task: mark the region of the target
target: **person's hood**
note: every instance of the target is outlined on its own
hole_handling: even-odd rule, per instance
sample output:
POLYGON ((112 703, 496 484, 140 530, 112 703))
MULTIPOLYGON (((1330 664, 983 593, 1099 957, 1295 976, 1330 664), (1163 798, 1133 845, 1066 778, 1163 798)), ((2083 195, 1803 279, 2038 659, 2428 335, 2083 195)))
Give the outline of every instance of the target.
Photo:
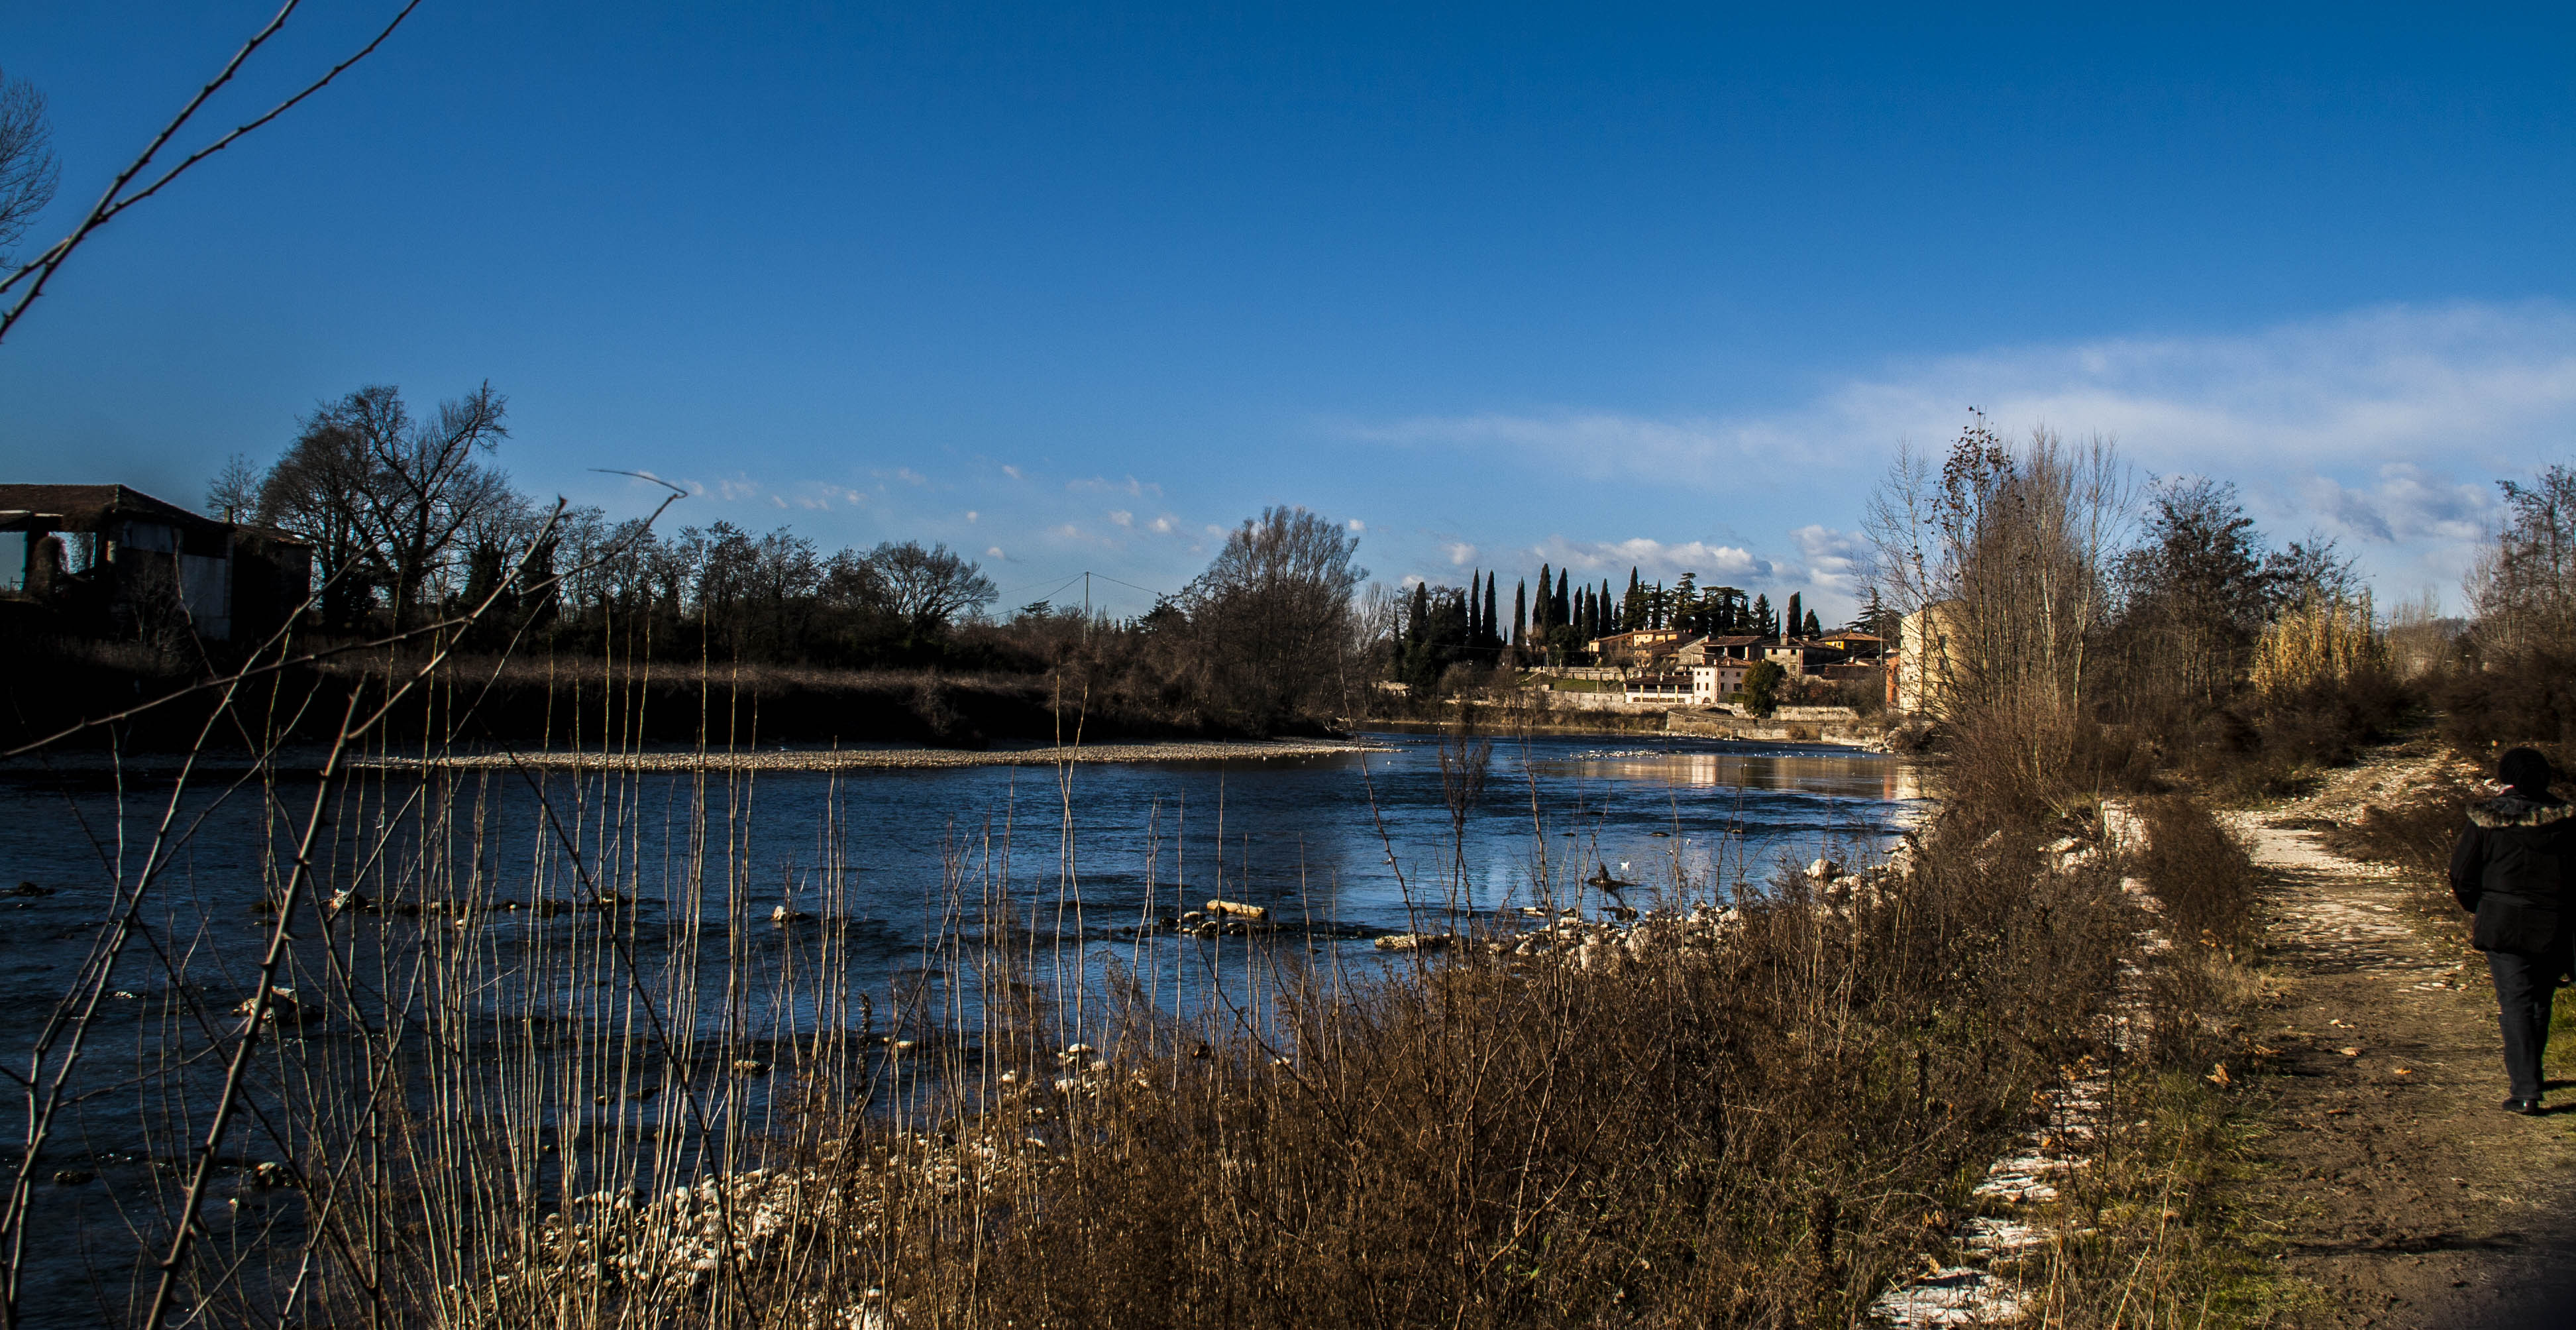
POLYGON ((2503 794, 2470 806, 2468 815, 2473 824, 2483 828, 2532 827, 2547 825, 2576 815, 2576 806, 2549 796, 2534 797, 2509 789, 2503 794))

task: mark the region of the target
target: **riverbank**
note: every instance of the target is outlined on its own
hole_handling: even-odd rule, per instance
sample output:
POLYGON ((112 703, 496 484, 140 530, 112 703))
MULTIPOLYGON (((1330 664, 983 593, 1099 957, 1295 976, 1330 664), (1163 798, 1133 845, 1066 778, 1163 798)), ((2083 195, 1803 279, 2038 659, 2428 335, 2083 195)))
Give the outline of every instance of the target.
POLYGON ((1054 766, 1071 764, 1284 761, 1396 751, 1388 746, 1344 741, 1276 740, 1271 741, 1122 743, 974 750, 916 748, 780 749, 765 751, 698 751, 632 752, 500 751, 457 753, 429 758, 370 756, 355 765, 378 769, 518 769, 594 771, 824 771, 874 769, 939 769, 978 766, 1054 766))

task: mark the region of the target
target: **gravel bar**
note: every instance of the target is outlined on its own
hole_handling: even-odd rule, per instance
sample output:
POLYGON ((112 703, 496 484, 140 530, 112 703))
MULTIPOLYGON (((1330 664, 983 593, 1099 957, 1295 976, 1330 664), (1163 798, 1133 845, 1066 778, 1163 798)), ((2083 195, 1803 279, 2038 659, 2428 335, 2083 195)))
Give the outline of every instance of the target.
POLYGON ((911 769, 1009 765, 1051 766, 1063 763, 1123 763, 1235 761, 1306 758, 1397 751, 1388 746, 1334 741, 1132 743, 989 750, 883 749, 644 752, 622 753, 549 751, 472 753, 423 758, 385 756, 362 759, 356 765, 385 769, 518 769, 654 771, 739 770, 823 771, 861 769, 911 769))

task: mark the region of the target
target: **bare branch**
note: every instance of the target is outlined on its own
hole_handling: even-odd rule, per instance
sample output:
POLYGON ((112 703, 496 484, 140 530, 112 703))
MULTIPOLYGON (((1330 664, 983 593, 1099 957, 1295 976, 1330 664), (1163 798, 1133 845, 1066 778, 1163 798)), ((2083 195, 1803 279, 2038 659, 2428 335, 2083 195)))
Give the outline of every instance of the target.
POLYGON ((0 314, 0 340, 4 340, 37 299, 60 268, 91 234, 127 209, 155 195, 192 167, 265 125, 325 87, 380 46, 422 2, 409 0, 368 43, 298 92, 183 159, 140 190, 126 191, 217 91, 231 81, 251 55, 280 31, 302 0, 286 0, 270 21, 242 46, 214 79, 204 86, 115 179, 72 232, 0 282, 0 294, 26 284, 17 301, 0 314))

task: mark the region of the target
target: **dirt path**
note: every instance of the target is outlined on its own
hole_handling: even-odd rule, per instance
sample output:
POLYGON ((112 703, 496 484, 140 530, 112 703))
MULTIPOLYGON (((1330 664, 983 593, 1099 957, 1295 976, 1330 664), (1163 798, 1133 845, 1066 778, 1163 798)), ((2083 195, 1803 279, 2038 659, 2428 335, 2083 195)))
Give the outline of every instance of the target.
POLYGON ((2233 827, 2267 875, 2263 971, 2271 996, 2248 1016, 2247 1038, 2266 1049, 2257 1196, 2269 1196, 2287 1270, 2321 1290, 2328 1309, 2318 1324, 2359 1327, 2576 1327, 2576 1082, 2552 1081, 2553 1114, 2529 1119, 2499 1110, 2506 1092, 2494 1009, 2482 959, 2443 928, 2418 890, 2389 869, 2347 860, 2324 849, 2316 826, 2349 823, 2370 803, 2395 802, 2441 769, 2429 746, 2410 743, 2336 776, 2318 795, 2233 817, 2233 827))

